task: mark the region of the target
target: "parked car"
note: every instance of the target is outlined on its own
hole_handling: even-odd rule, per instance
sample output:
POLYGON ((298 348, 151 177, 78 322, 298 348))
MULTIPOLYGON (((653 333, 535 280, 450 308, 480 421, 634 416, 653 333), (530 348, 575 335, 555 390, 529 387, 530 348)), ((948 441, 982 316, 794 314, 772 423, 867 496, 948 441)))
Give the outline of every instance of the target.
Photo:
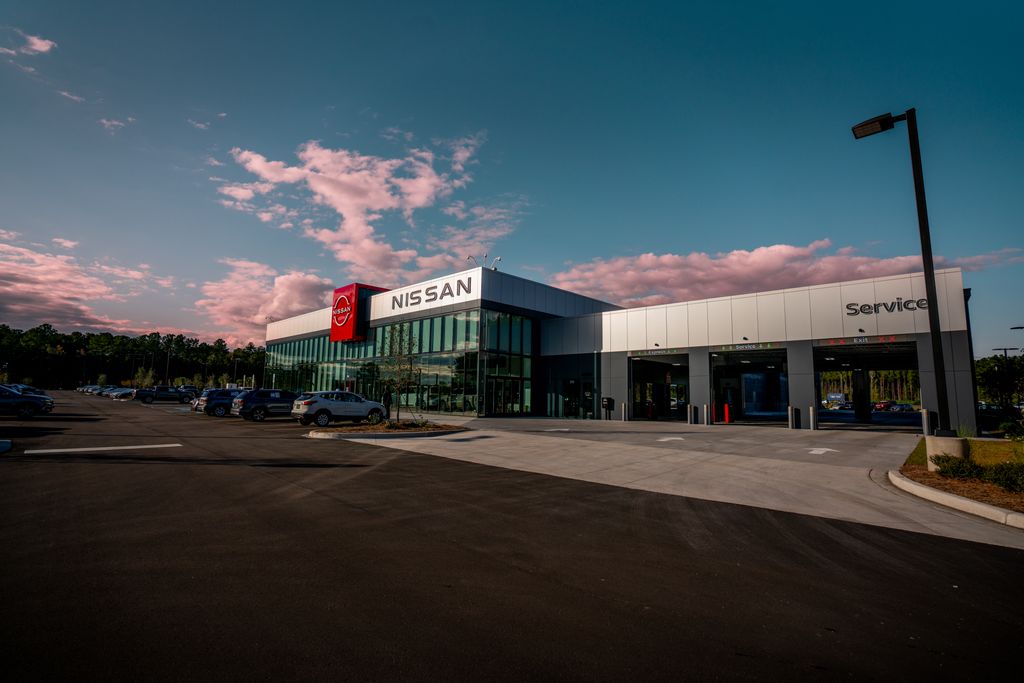
POLYGON ((915 410, 914 405, 907 403, 893 403, 889 409, 892 412, 914 412, 915 410))
POLYGON ((135 389, 131 388, 118 388, 107 393, 107 396, 116 400, 131 400, 135 394, 135 389))
POLYGON ((32 394, 23 394, 6 386, 0 386, 0 414, 11 414, 23 419, 30 418, 40 414, 50 413, 53 409, 54 403, 53 399, 47 396, 32 394))
POLYGON ((262 421, 268 417, 283 416, 290 416, 293 401, 299 396, 294 392, 274 389, 258 389, 243 392, 232 399, 231 415, 239 415, 247 420, 262 421))
POLYGON ((219 417, 223 417, 231 414, 233 399, 244 392, 240 389, 206 389, 202 393, 196 400, 193 409, 197 412, 202 412, 208 415, 219 417))
POLYGON ((193 394, 186 392, 181 392, 175 387, 167 385, 158 385, 148 388, 137 389, 134 398, 148 404, 157 401, 172 401, 180 403, 190 403, 193 398, 193 394))
POLYGON ((358 421, 375 417, 382 418, 385 413, 384 406, 379 402, 367 400, 355 393, 344 391, 322 391, 305 393, 297 397, 292 406, 291 415, 303 425, 314 423, 321 427, 325 427, 335 420, 349 420, 358 421))
POLYGON ((46 396, 46 392, 30 385, 17 383, 3 385, 15 390, 22 394, 28 394, 46 396))
POLYGON ((176 388, 181 392, 192 393, 194 396, 198 396, 201 392, 195 385, 180 385, 176 388))
POLYGON ((873 409, 876 411, 889 411, 893 403, 892 401, 885 400, 879 401, 874 404, 873 409))

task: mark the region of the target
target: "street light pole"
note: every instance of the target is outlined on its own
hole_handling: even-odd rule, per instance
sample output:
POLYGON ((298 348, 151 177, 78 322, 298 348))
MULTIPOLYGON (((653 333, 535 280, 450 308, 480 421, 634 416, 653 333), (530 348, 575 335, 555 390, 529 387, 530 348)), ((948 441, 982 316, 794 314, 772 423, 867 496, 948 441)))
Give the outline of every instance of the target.
POLYGON ((995 351, 1002 351, 1004 355, 1004 358, 1008 358, 1008 350, 1019 350, 1019 347, 998 347, 992 349, 995 351))
POLYGON ((926 294, 929 303, 928 314, 937 396, 938 425, 935 432, 937 436, 955 436, 956 432, 950 428, 946 373, 941 336, 936 284, 926 200, 916 115, 916 109, 910 108, 904 114, 895 116, 886 114, 864 122, 853 127, 853 135, 857 139, 892 129, 895 122, 905 121, 907 125, 920 235, 926 294))

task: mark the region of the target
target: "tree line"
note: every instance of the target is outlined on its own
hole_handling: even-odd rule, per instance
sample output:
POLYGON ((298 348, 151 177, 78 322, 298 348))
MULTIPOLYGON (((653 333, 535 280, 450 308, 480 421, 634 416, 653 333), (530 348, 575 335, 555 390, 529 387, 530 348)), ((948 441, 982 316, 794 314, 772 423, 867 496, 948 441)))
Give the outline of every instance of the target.
POLYGON ((130 386, 147 386, 160 383, 223 386, 229 382, 256 384, 261 382, 266 358, 265 349, 250 343, 245 347, 230 349, 222 338, 208 344, 196 338, 154 332, 146 335, 134 336, 81 332, 61 333, 47 323, 24 331, 0 323, 0 382, 24 383, 45 388, 69 388, 89 384, 108 384, 130 386))

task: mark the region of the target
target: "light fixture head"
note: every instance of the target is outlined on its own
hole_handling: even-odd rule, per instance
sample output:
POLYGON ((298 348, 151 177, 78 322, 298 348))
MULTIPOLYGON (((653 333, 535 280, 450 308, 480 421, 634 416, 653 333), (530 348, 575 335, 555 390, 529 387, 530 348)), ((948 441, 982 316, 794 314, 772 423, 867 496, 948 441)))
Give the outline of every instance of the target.
POLYGON ((859 139, 873 135, 882 132, 893 129, 895 120, 891 113, 887 113, 862 122, 852 127, 852 131, 855 139, 859 139))

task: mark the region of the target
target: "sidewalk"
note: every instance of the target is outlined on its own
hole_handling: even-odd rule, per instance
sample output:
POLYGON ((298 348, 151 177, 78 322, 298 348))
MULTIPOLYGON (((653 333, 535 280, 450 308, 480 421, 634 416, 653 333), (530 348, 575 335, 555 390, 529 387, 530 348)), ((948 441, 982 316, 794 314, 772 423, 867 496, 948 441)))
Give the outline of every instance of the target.
POLYGON ((501 420, 500 429, 491 428, 495 420, 474 420, 468 423, 475 431, 427 439, 380 441, 352 438, 353 441, 482 464, 635 489, 811 515, 1024 549, 1024 532, 924 501, 899 490, 888 481, 887 470, 898 468, 917 441, 914 435, 832 431, 792 431, 774 427, 685 425, 657 423, 545 420, 501 420))

